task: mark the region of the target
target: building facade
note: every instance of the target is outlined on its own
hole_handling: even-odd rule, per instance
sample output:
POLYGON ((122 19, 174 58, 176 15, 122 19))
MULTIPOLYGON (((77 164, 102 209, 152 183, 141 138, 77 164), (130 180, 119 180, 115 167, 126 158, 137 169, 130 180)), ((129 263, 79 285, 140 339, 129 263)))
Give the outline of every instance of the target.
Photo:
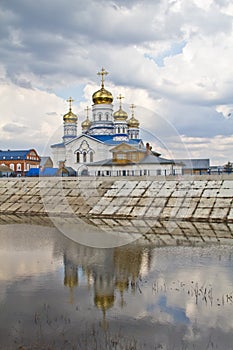
POLYGON ((82 133, 77 136, 77 129, 78 117, 72 112, 72 98, 68 98, 69 106, 69 111, 63 117, 63 135, 62 142, 57 144, 51 145, 53 162, 55 167, 61 162, 64 162, 66 167, 72 167, 76 172, 78 176, 83 175, 87 175, 98 176, 103 175, 108 176, 121 175, 160 175, 181 174, 182 168, 180 164, 172 160, 168 160, 160 157, 160 154, 153 152, 143 141, 140 137, 140 125, 139 121, 135 116, 135 105, 131 104, 131 117, 122 109, 122 95, 118 95, 119 105, 118 110, 114 112, 113 105, 113 95, 104 87, 104 78, 109 73, 103 69, 97 74, 101 76, 101 88, 92 94, 92 101, 91 116, 89 116, 90 108, 86 108, 87 115, 85 120, 81 123, 82 133))
POLYGON ((9 150, 5 151, 1 150, 0 153, 0 165, 5 165, 9 167, 13 172, 14 175, 19 176, 25 176, 26 172, 30 170, 32 168, 39 168, 40 164, 40 158, 35 149, 29 149, 27 150, 9 150))

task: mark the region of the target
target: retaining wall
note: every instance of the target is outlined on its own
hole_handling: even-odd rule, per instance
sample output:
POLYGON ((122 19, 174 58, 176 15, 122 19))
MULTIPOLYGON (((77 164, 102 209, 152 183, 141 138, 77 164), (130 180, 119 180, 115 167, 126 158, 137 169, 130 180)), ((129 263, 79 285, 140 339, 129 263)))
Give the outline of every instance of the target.
POLYGON ((0 214, 12 214, 68 216, 74 214, 81 217, 107 219, 128 218, 165 220, 177 220, 211 222, 233 222, 233 175, 212 176, 190 176, 163 178, 165 177, 131 178, 95 178, 89 177, 83 178, 0 178, 0 214))

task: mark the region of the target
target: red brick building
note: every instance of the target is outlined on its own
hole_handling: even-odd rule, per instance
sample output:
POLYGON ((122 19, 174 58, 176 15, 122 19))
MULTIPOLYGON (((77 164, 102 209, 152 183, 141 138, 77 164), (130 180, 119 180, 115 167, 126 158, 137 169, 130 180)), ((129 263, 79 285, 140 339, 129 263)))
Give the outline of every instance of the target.
POLYGON ((0 150, 0 165, 5 165, 9 167, 13 170, 14 174, 18 176, 25 176, 26 172, 30 170, 32 168, 39 168, 40 164, 40 158, 38 154, 35 149, 31 149, 27 150, 11 150, 3 151, 5 150, 0 150))

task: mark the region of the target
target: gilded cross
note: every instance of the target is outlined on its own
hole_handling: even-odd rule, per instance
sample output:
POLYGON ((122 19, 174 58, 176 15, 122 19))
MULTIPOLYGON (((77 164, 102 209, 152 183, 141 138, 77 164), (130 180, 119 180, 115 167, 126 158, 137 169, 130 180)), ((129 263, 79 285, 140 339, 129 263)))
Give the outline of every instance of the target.
POLYGON ((105 70, 103 67, 100 72, 97 73, 97 75, 101 75, 102 76, 101 80, 102 78, 102 88, 104 88, 104 75, 110 74, 106 71, 105 70))
POLYGON ((69 108, 71 112, 72 105, 72 101, 73 102, 75 101, 71 98, 73 97, 68 97, 70 98, 66 100, 69 104, 69 108))
POLYGON ((122 107, 122 101, 121 101, 124 97, 124 95, 123 97, 120 93, 119 96, 116 98, 120 100, 120 110, 122 107))
POLYGON ((88 120, 90 108, 87 106, 85 109, 87 117, 88 120))
POLYGON ((132 111, 132 117, 134 117, 134 109, 137 107, 133 104, 131 104, 130 107, 132 111))

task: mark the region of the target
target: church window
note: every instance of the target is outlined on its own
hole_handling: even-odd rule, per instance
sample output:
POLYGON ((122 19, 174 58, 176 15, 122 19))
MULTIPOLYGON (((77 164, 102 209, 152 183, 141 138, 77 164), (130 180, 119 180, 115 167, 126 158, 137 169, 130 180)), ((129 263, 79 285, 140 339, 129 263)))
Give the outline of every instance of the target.
POLYGON ((106 121, 110 120, 109 119, 109 115, 110 114, 106 113, 106 121))
POLYGON ((137 160, 137 156, 136 153, 132 153, 132 160, 137 160))
POLYGON ((120 153, 117 155, 117 159, 122 160, 122 159, 126 159, 126 154, 124 153, 120 153))
POLYGON ((83 152, 83 163, 86 163, 87 159, 87 156, 86 158, 87 154, 86 152, 83 152))
POLYGON ((118 127, 118 134, 120 134, 120 127, 118 127))
POLYGON ((125 133, 125 127, 123 127, 123 133, 125 133))
POLYGON ((101 121, 101 113, 98 114, 99 121, 101 121))
POLYGON ((93 162, 93 152, 91 150, 90 155, 90 162, 93 162))
POLYGON ((80 161, 80 154, 81 153, 77 152, 76 157, 76 162, 79 163, 80 161))

